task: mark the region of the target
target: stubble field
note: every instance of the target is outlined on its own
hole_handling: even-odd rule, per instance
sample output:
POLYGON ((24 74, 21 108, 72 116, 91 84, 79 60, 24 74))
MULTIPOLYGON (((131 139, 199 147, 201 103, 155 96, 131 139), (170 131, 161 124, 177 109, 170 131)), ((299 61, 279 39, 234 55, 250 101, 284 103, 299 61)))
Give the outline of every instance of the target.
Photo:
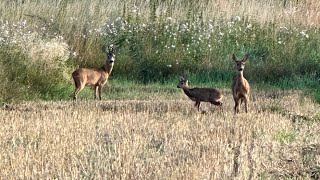
POLYGON ((49 178, 60 179, 231 179, 256 179, 319 178, 320 171, 319 166, 320 161, 319 104, 315 103, 304 94, 298 91, 255 91, 251 97, 250 110, 248 114, 242 113, 238 115, 233 115, 233 101, 230 91, 225 89, 224 112, 219 112, 218 108, 202 102, 201 107, 206 113, 197 112, 192 102, 181 92, 170 97, 154 95, 145 100, 110 100, 96 101, 83 99, 77 102, 68 101, 54 102, 28 102, 19 104, 3 106, 0 111, 1 120, 0 135, 0 170, 1 178, 8 179, 16 178, 29 179, 49 178))

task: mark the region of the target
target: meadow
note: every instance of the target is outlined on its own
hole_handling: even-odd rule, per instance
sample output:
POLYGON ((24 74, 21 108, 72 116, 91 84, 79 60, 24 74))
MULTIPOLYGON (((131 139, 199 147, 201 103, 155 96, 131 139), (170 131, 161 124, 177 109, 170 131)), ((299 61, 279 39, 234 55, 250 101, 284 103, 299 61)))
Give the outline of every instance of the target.
POLYGON ((190 0, 111 1, 91 0, 46 0, 42 1, 24 0, 1 0, 0 5, 0 114, 2 125, 0 129, 0 176, 4 179, 28 178, 83 179, 263 179, 318 179, 320 174, 320 154, 318 138, 320 115, 319 109, 320 97, 320 31, 320 3, 315 0, 280 0, 268 1, 246 0, 201 0, 197 2, 190 0), (108 83, 104 89, 102 101, 93 101, 93 89, 87 88, 81 92, 77 102, 71 101, 74 88, 71 73, 79 67, 101 67, 106 56, 102 50, 112 44, 116 49, 116 58, 114 68, 108 83), (230 85, 236 72, 231 58, 233 53, 240 57, 249 52, 249 58, 244 73, 252 88, 249 114, 233 114, 233 102, 230 85), (180 75, 187 77, 191 87, 214 87, 222 90, 225 95, 223 113, 207 103, 202 103, 201 107, 206 113, 198 112, 191 102, 177 86, 180 75))

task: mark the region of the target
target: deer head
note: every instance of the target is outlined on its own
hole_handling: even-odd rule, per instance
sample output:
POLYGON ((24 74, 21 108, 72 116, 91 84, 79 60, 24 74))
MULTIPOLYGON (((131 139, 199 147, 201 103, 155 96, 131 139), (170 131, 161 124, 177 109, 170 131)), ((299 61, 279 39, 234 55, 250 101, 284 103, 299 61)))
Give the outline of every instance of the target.
POLYGON ((107 57, 106 62, 108 64, 113 65, 113 64, 115 60, 115 55, 113 46, 111 46, 113 45, 109 46, 107 53, 107 57))
POLYGON ((183 77, 180 77, 180 80, 177 86, 177 88, 189 87, 188 86, 188 80, 183 77))
POLYGON ((233 53, 232 58, 234 62, 235 60, 236 65, 236 69, 239 71, 243 71, 245 66, 245 64, 249 56, 249 54, 246 54, 242 60, 237 59, 235 55, 233 53))

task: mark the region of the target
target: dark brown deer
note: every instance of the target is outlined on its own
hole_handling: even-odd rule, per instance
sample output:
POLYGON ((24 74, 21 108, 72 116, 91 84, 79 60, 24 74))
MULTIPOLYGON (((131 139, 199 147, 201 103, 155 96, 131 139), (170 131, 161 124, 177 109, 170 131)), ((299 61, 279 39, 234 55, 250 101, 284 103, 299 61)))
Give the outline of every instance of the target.
POLYGON ((75 84, 74 100, 76 100, 78 95, 82 89, 86 86, 93 86, 94 90, 94 96, 95 100, 98 94, 100 101, 101 99, 101 94, 103 86, 105 85, 112 71, 114 65, 115 57, 114 51, 112 47, 109 47, 108 53, 107 51, 106 54, 107 55, 105 64, 102 67, 98 68, 90 68, 92 69, 84 68, 80 68, 74 71, 72 74, 75 84))
POLYGON ((181 77, 178 85, 176 86, 179 88, 183 89, 184 93, 193 101, 195 101, 195 108, 196 106, 199 112, 200 110, 200 103, 203 102, 210 102, 210 103, 220 107, 221 111, 223 102, 222 101, 223 97, 222 93, 218 90, 214 88, 190 88, 188 85, 188 80, 182 77, 181 77))
POLYGON ((245 66, 246 61, 248 60, 249 54, 246 54, 243 59, 237 59, 235 55, 233 53, 232 58, 233 60, 236 64, 236 69, 238 72, 237 76, 236 77, 233 81, 232 86, 232 90, 233 96, 235 103, 234 110, 235 114, 239 113, 240 109, 240 103, 242 104, 243 100, 245 104, 245 111, 247 114, 248 110, 249 96, 250 90, 250 86, 248 82, 244 77, 243 75, 243 71, 245 66))

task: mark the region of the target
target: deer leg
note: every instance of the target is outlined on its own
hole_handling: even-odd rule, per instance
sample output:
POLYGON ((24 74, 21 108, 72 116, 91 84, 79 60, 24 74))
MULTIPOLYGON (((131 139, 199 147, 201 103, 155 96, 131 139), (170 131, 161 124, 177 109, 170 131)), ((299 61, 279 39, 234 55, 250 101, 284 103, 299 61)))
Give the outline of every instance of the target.
POLYGON ((245 107, 245 112, 248 113, 248 99, 247 95, 244 99, 245 107))
POLYGON ((96 84, 94 87, 94 99, 98 98, 97 97, 98 90, 98 86, 96 84))
POLYGON ((196 101, 195 104, 195 108, 196 106, 199 112, 200 110, 200 101, 196 101))
POLYGON ((223 111, 222 102, 221 105, 219 107, 221 112, 223 113, 223 111))
POLYGON ((234 99, 235 103, 235 105, 234 110, 235 114, 239 113, 239 101, 241 100, 237 99, 234 99))
POLYGON ((211 104, 218 106, 221 111, 223 112, 222 105, 223 103, 219 101, 210 101, 211 104))
POLYGON ((77 96, 84 87, 86 85, 84 84, 79 81, 75 80, 75 89, 74 96, 74 100, 77 100, 77 96))
POLYGON ((198 105, 198 101, 196 101, 194 105, 194 107, 197 107, 198 105))
POLYGON ((99 100, 103 99, 101 98, 102 86, 98 86, 99 98, 99 100))

